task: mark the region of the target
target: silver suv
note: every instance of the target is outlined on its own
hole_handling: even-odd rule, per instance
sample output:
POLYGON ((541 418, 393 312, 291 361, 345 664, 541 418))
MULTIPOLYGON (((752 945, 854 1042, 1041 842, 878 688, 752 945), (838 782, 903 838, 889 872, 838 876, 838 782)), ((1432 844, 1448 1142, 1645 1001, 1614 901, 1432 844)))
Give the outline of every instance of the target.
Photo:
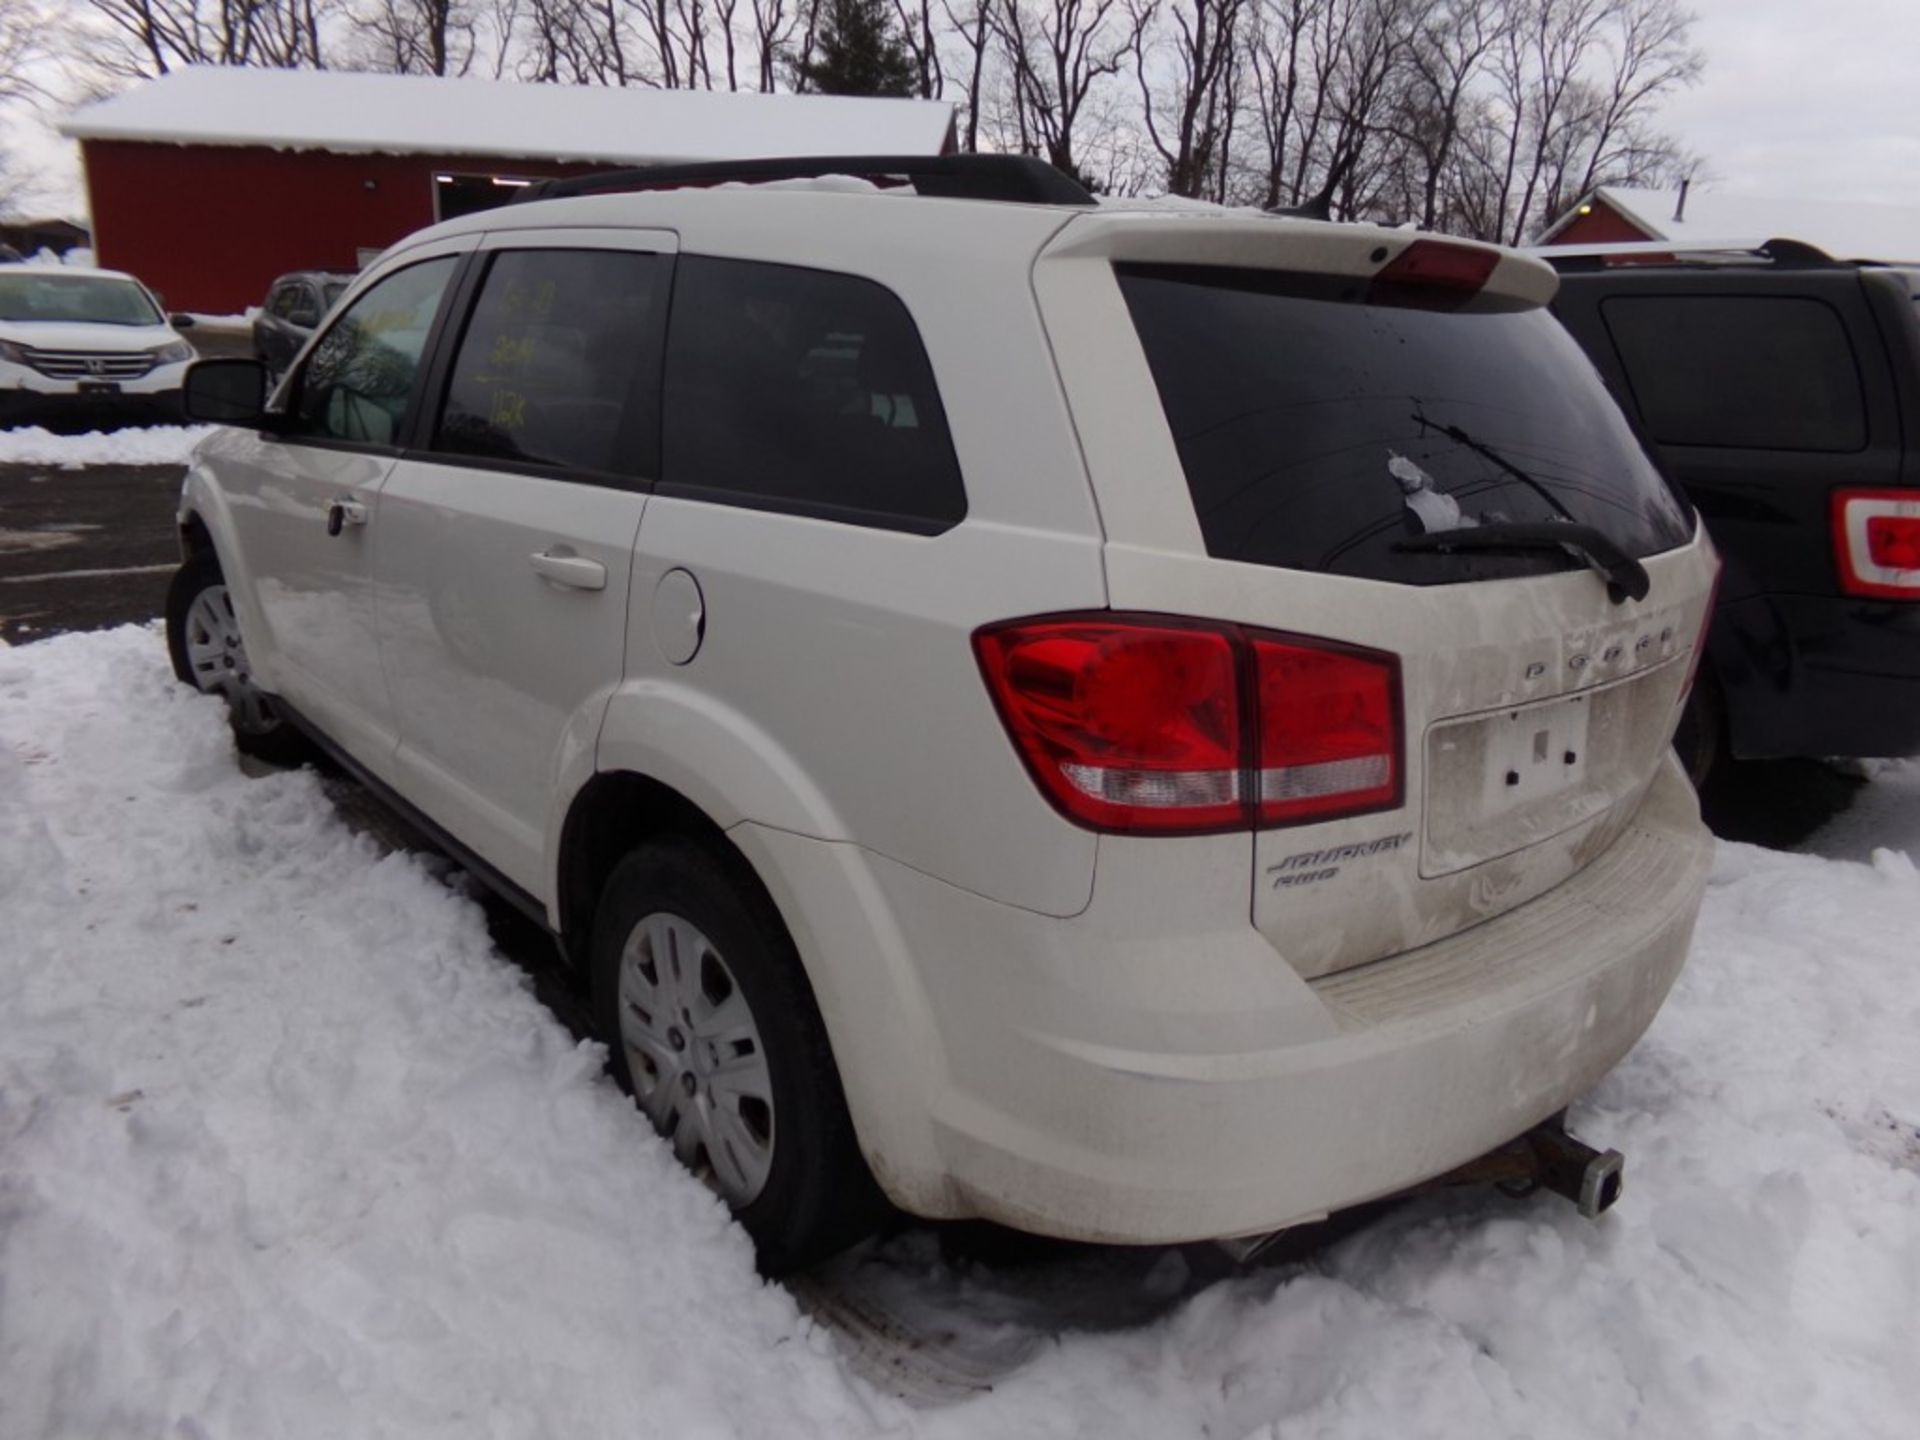
POLYGON ((187 387, 197 416, 234 422, 202 445, 185 484, 168 632, 181 678, 227 697, 242 747, 286 759, 318 743, 551 931, 585 976, 616 1072, 675 1150, 729 1201, 772 1269, 805 1262, 863 1232, 886 1201, 922 1217, 983 1217, 1045 1234, 1126 1243, 1253 1235, 1401 1189, 1461 1165, 1561 1110, 1618 1061, 1655 1014, 1687 952, 1711 844, 1669 751, 1717 566, 1708 543, 1548 312, 1554 273, 1512 251, 1361 226, 1101 205, 1018 160, 960 157, 872 183, 717 187, 714 174, 604 177, 422 231, 361 276, 270 398, 252 361, 202 362, 187 387))

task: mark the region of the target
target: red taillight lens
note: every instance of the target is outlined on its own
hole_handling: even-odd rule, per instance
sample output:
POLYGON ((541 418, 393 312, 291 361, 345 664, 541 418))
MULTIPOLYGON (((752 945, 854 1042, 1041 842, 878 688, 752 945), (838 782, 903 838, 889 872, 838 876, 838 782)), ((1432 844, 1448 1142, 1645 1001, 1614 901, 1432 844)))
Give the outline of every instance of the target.
POLYGON ((1372 652, 1341 650, 1257 637, 1250 639, 1255 663, 1259 729, 1258 778, 1259 819, 1265 823, 1283 823, 1397 805, 1400 799, 1398 670, 1392 658, 1372 652))
POLYGON ((992 628, 976 635, 977 651, 1004 721, 1043 789, 1071 818, 1102 829, 1190 832, 1231 828, 1242 820, 1240 717, 1233 641, 1223 631, 1164 622, 1121 622, 1088 618, 1030 622, 992 628))
POLYGON ((1124 832, 1199 833, 1324 818, 1400 803, 1400 730, 1396 663, 1391 656, 1167 617, 1104 614, 1019 621, 982 629, 974 641, 992 696, 1024 760, 1049 799, 1069 817, 1092 828, 1124 832))
POLYGON ((1879 568, 1920 572, 1920 515, 1870 515, 1865 523, 1868 554, 1871 564, 1879 568))
POLYGON ((1920 599, 1920 490, 1851 489, 1834 492, 1831 519, 1838 575, 1843 590, 1848 594, 1877 598, 1920 599))

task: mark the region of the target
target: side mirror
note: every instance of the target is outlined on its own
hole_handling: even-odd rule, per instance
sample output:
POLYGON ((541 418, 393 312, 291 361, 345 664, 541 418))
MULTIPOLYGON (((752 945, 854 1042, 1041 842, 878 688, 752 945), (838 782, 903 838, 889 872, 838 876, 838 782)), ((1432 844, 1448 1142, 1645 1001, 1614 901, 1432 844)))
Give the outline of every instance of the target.
POLYGON ((182 312, 168 315, 168 323, 177 330, 193 328, 197 322, 193 315, 182 312))
POLYGON ((195 361, 188 370, 183 388, 183 408, 188 419, 206 422, 260 428, 266 420, 267 374, 265 367, 256 360, 234 358, 195 361))

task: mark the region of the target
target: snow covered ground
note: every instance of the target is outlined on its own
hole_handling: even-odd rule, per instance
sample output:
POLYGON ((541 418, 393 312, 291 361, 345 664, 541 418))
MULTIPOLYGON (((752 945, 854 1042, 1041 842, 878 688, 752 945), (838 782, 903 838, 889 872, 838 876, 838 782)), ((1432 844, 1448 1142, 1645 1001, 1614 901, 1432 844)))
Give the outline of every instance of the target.
MULTIPOLYGON (((910 1233, 802 1288, 811 1303, 882 1309, 985 1366, 980 1389, 914 1407, 879 1386, 842 1335, 754 1276, 746 1242, 668 1153, 490 941, 479 908, 434 864, 384 848, 342 821, 314 773, 243 774, 214 703, 174 686, 155 631, 129 628, 0 650, 0 1435, 12 1440, 659 1436, 996 1437, 1913 1436, 1920 1402, 1920 875, 1906 855, 1882 851, 1865 863, 1728 846, 1720 856, 1690 967, 1651 1034, 1573 1119, 1583 1136, 1629 1155, 1627 1198, 1598 1225, 1559 1201, 1463 1193, 1417 1203, 1302 1264, 1204 1284, 1178 1253, 1085 1252, 1041 1271, 944 1262, 928 1231, 910 1233)), ((1913 842, 1920 774, 1893 766, 1876 779, 1834 852, 1870 854, 1875 828, 1913 842)))
POLYGON ((99 465, 185 465, 194 446, 214 429, 210 426, 169 426, 88 432, 76 435, 58 434, 36 426, 0 429, 0 462, 77 469, 99 465))

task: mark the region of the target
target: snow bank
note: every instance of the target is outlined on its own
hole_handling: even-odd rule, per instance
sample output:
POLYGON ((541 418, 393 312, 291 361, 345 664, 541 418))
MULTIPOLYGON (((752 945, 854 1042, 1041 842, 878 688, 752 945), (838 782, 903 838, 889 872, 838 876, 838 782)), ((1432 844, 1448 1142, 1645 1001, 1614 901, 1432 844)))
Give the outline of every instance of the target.
POLYGON ((895 1293, 953 1306, 953 1328, 995 1334, 1025 1360, 984 1396, 915 1412, 849 1376, 831 1337, 753 1275, 745 1242, 560 1027, 491 948, 478 911, 416 858, 387 854, 340 822, 311 772, 247 778, 236 768, 216 704, 173 685, 154 631, 125 629, 0 650, 0 1268, 0 1435, 29 1437, 722 1436, 1128 1437, 1908 1437, 1920 1408, 1920 952, 1920 876, 1903 854, 1856 865, 1730 846, 1721 853, 1690 968, 1648 1039, 1573 1118, 1586 1138, 1629 1154, 1627 1198, 1598 1226, 1559 1201, 1460 1194, 1411 1206, 1306 1266, 1210 1285, 1159 1320, 1105 1333, 1050 1334, 1041 1297, 1007 1305, 1018 1275, 953 1275, 911 1237, 872 1258, 895 1293))
POLYGON ((757 1280, 746 1239, 600 1076, 600 1052, 578 1047, 493 952, 479 911, 410 858, 383 854, 336 819, 311 771, 249 780, 235 766, 216 705, 173 684, 152 631, 129 629, 0 651, 0 1208, 0 1436, 107 1437, 448 1437, 612 1434, 612 1421, 666 1436, 839 1435, 867 1408, 786 1294, 757 1280))
POLYGON ((215 431, 213 426, 171 426, 66 435, 54 433, 38 426, 0 430, 0 463, 43 465, 71 469, 97 465, 185 465, 198 442, 215 431))

